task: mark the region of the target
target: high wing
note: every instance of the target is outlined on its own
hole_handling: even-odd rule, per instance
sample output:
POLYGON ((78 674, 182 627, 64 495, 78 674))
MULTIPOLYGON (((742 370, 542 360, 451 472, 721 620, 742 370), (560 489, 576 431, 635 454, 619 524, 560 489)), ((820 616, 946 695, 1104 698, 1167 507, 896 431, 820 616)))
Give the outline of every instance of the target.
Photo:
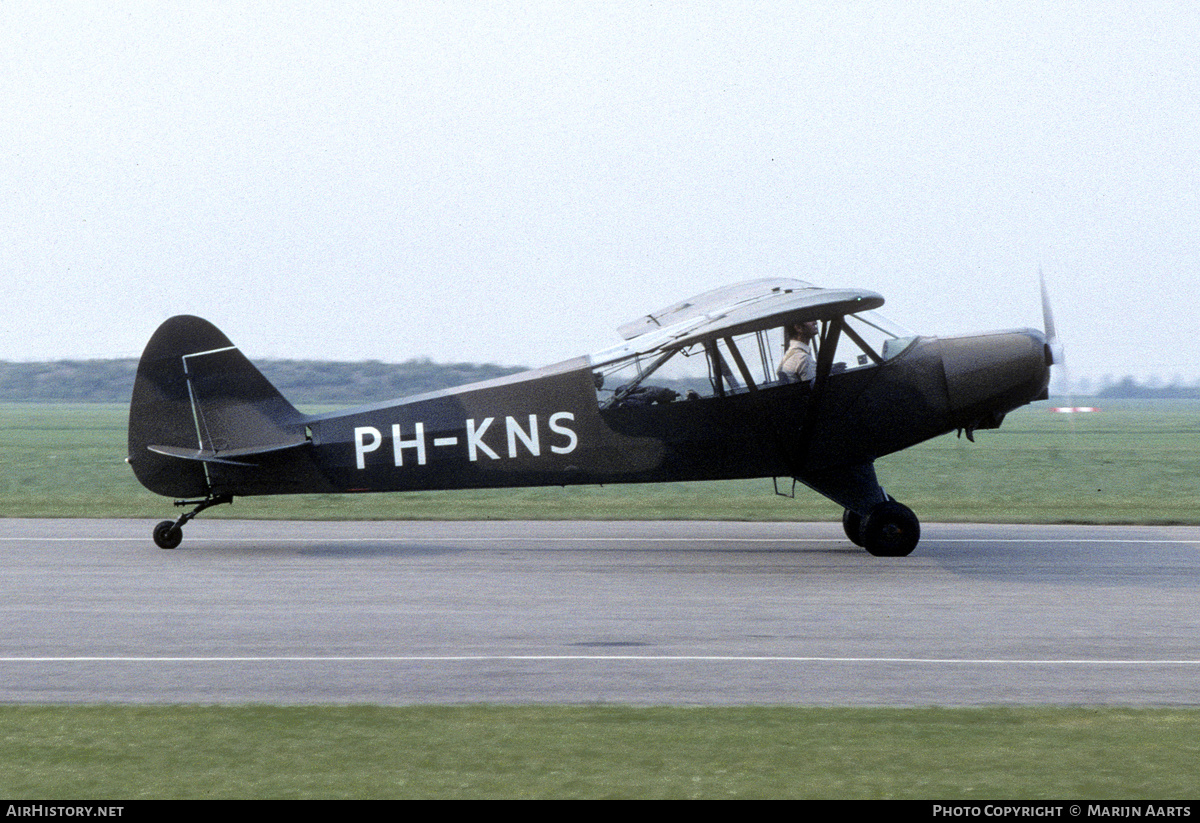
POLYGON ((617 328, 626 343, 592 355, 593 363, 599 365, 636 354, 641 354, 668 347, 681 347, 705 340, 733 336, 762 329, 876 309, 884 304, 884 297, 874 292, 858 289, 825 289, 800 280, 780 278, 768 278, 749 281, 709 291, 641 317, 617 328))

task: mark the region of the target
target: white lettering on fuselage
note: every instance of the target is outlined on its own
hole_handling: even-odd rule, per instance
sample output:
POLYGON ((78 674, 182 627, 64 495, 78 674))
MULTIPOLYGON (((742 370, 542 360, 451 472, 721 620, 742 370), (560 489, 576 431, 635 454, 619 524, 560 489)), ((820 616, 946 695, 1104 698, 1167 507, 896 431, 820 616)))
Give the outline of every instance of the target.
POLYGON ((376 450, 382 442, 382 436, 378 429, 367 427, 356 427, 355 432, 355 440, 357 468, 361 470, 365 468, 365 454, 376 450), (366 440, 369 435, 371 439, 370 443, 366 440))
POLYGON ((426 461, 424 430, 423 423, 419 422, 415 424, 415 434, 413 438, 406 440, 401 438, 401 428, 399 424, 393 424, 392 429, 394 460, 396 466, 403 466, 403 450, 407 448, 415 449, 417 456, 418 465, 425 465, 426 461))
POLYGON ((495 418, 488 417, 484 420, 480 428, 476 429, 475 419, 467 419, 466 424, 466 429, 468 445, 469 459, 473 462, 478 459, 478 453, 481 449, 492 459, 498 459, 499 455, 483 442, 482 437, 495 418))
MULTIPOLYGON (((504 425, 507 442, 507 458, 517 458, 522 451, 533 457, 542 456, 542 442, 539 415, 529 414, 527 425, 512 416, 506 416, 504 425)), ((411 436, 407 436, 407 428, 398 423, 391 426, 393 466, 402 467, 406 456, 415 456, 417 466, 426 465, 428 453, 424 422, 417 422, 412 425, 411 436)), ((547 445, 554 454, 564 455, 575 451, 579 442, 576 432, 566 424, 576 420, 572 412, 558 412, 551 415, 546 422, 549 432, 547 445)), ((477 462, 482 456, 490 460, 501 460, 501 455, 484 440, 496 418, 489 417, 481 420, 470 418, 465 421, 467 456, 471 462, 477 462)), ((368 454, 378 451, 383 443, 384 435, 379 429, 372 426, 359 426, 354 429, 356 466, 360 471, 366 468, 368 454)), ((455 435, 432 438, 432 448, 458 447, 461 439, 455 435)))
POLYGON ((506 424, 508 444, 508 456, 512 458, 517 456, 517 449, 516 442, 518 438, 523 442, 531 455, 540 456, 540 445, 538 435, 536 415, 530 414, 529 419, 529 434, 520 428, 520 424, 511 416, 506 418, 506 424))
POLYGON ((561 425, 561 421, 574 421, 574 413, 566 412, 559 412, 551 415, 548 422, 550 430, 556 434, 565 436, 568 440, 567 445, 563 446, 550 445, 551 451, 558 454, 566 454, 572 452, 578 444, 578 438, 573 430, 561 425))

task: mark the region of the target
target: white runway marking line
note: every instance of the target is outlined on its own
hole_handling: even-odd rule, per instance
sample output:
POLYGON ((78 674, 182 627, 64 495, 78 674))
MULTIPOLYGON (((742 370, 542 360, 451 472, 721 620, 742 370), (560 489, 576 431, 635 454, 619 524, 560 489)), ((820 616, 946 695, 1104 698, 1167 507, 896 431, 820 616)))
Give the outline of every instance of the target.
POLYGON ((57 656, 0 657, 0 663, 245 663, 377 662, 382 663, 409 662, 499 662, 612 661, 656 662, 735 662, 870 664, 948 665, 1033 665, 1153 667, 1158 666, 1200 666, 1200 660, 1172 660, 1164 659, 1144 660, 948 658, 766 656, 704 655, 413 655, 409 656, 57 656))
MULTIPOLYGON (((389 536, 344 538, 334 537, 310 536, 303 537, 189 537, 187 542, 228 544, 251 543, 349 543, 388 542, 401 543, 446 542, 469 543, 507 542, 622 543, 779 543, 849 543, 845 537, 795 537, 789 536, 767 537, 587 537, 524 536, 470 537, 438 536, 389 536)), ((1200 544, 1200 539, 1114 538, 948 538, 926 537, 922 544, 950 543, 985 544, 993 543, 1058 544, 1080 543, 1087 544, 1168 544, 1189 545, 1200 544)), ((143 535, 124 537, 58 537, 0 536, 0 542, 116 542, 143 541, 143 535)))

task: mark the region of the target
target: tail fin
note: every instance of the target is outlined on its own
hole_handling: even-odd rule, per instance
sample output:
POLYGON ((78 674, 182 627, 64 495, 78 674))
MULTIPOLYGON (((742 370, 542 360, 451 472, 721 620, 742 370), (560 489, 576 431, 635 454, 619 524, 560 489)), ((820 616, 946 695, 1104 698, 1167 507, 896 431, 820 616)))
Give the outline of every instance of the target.
POLYGON ((131 400, 128 439, 129 461, 139 482, 152 491, 166 496, 187 497, 208 496, 219 491, 212 480, 212 466, 246 466, 238 458, 297 446, 307 442, 302 416, 220 330, 205 320, 191 316, 176 316, 163 323, 149 341, 139 364, 131 400))

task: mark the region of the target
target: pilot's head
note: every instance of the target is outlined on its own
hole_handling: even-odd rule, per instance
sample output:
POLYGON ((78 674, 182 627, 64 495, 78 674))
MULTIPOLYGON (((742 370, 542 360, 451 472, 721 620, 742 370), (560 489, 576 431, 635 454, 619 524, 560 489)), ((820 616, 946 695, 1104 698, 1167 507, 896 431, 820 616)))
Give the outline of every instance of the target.
POLYGON ((786 332, 786 339, 789 341, 794 339, 798 339, 805 343, 809 342, 817 336, 819 332, 819 323, 815 320, 794 324, 787 327, 786 332))

